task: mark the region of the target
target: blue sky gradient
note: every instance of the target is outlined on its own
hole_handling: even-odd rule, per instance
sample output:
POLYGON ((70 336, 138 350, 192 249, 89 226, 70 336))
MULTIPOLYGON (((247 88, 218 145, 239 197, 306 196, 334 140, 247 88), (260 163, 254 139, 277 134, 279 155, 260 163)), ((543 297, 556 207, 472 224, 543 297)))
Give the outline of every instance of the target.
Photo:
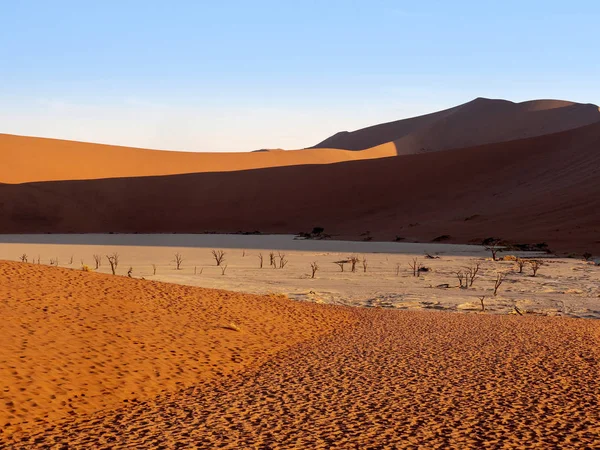
POLYGON ((63 138, 144 147, 204 151, 242 151, 273 147, 296 148, 313 145, 331 134, 450 107, 480 96, 520 101, 537 98, 554 98, 600 104, 600 1, 403 1, 381 0, 359 1, 151 1, 0 1, 0 132, 63 138))

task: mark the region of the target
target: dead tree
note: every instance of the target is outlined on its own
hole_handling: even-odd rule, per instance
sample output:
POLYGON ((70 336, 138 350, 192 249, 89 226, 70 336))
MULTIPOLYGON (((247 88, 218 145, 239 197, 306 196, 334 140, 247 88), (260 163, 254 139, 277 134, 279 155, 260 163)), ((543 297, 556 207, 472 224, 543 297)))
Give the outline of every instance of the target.
POLYGON ((367 271, 368 263, 366 258, 363 258, 362 261, 363 272, 366 273, 367 271))
POLYGON ((498 239, 493 239, 488 241, 486 245, 484 245, 485 250, 490 251, 492 254, 493 261, 497 261, 497 253, 501 251, 502 251, 502 246, 500 245, 501 241, 498 239))
POLYGON ((50 265, 53 266, 53 265, 58 267, 58 258, 50 258, 50 265))
POLYGON ((585 261, 590 261, 593 256, 590 252, 584 252, 586 253, 582 253, 584 254, 582 255, 585 261))
POLYGON ((526 259, 521 258, 517 258, 516 261, 515 261, 519 270, 518 271, 519 274, 523 273, 523 269, 527 261, 526 259))
POLYGON ((157 275, 156 274, 157 267, 156 264, 152 264, 153 271, 153 275, 157 275))
POLYGON ((485 306, 484 304, 485 296, 480 296, 482 297, 479 297, 481 304, 481 308, 482 312, 485 312, 485 306))
POLYGON ((283 254, 280 252, 278 252, 279 264, 279 268, 282 269, 284 268, 288 261, 285 258, 285 254, 283 254))
POLYGON ((118 266, 119 260, 119 256, 116 252, 110 255, 106 255, 106 257, 110 265, 112 273, 114 276, 116 274, 116 270, 118 266))
POLYGON ((539 260, 531 260, 529 261, 532 269, 532 277, 536 277, 538 271, 541 266, 544 265, 543 261, 539 260))
POLYGON ((94 253, 93 257, 95 264, 95 269, 97 270, 101 265, 101 259, 102 261, 101 255, 95 254, 94 253))
POLYGON ((20 261, 24 263, 27 263, 28 261, 28 256, 26 254, 22 254, 20 257, 20 261))
POLYGON ((396 265, 396 275, 398 278, 400 270, 400 265, 398 262, 396 265))
POLYGON ((227 265, 223 265, 225 266, 221 266, 222 275, 225 275, 225 272, 227 268, 227 265))
POLYGON ((71 255, 69 263, 69 265, 72 265, 73 263, 73 255, 71 255))
POLYGON ((344 265, 350 261, 347 260, 343 260, 334 262, 336 264, 340 267, 342 273, 343 271, 344 273, 344 265))
POLYGON ((469 287, 472 287, 475 279, 479 271, 480 267, 480 263, 476 263, 475 266, 468 267, 466 270, 467 280, 468 278, 469 287))
POLYGON ((127 276, 131 278, 132 276, 133 269, 130 265, 130 267, 127 272, 127 276))
POLYGON ((504 274, 500 273, 498 273, 495 282, 493 294, 495 297, 497 294, 498 289, 504 280, 504 274))
POLYGON ((319 267, 317 263, 318 262, 315 262, 311 263, 311 269, 312 273, 311 278, 314 279, 315 277, 316 272, 317 272, 319 267))
POLYGON ((412 262, 410 264, 409 262, 409 267, 412 268, 414 277, 419 277, 420 273, 421 264, 419 263, 418 258, 413 258, 412 262))
POLYGON ((259 260, 259 265, 262 270, 263 266, 264 258, 262 253, 258 253, 260 254, 257 256, 259 260))
POLYGON ((176 266, 176 270, 180 270, 181 263, 183 262, 183 258, 181 254, 177 252, 178 253, 175 253, 173 262, 175 262, 176 266))
POLYGON ((212 250, 212 254, 217 266, 221 266, 225 259, 225 252, 222 250, 212 250))
POLYGON ((462 289, 467 289, 468 287, 468 280, 466 272, 465 274, 462 270, 455 273, 459 281, 459 287, 462 289))
POLYGON ((359 261, 359 258, 356 256, 352 256, 350 259, 351 267, 351 271, 354 273, 356 270, 356 265, 359 261))
POLYGON ((271 267, 276 268, 276 264, 274 251, 269 253, 270 262, 270 266, 273 266, 271 267))

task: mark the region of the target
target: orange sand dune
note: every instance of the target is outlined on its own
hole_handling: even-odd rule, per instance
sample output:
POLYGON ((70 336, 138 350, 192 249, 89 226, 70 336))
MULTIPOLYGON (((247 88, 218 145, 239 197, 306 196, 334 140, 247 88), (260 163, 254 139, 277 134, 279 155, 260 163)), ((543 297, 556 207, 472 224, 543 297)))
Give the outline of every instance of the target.
POLYGON ((475 146, 485 144, 509 141, 559 132, 576 128, 600 121, 600 111, 597 105, 583 104, 553 100, 539 100, 517 103, 501 100, 478 98, 468 103, 446 110, 423 116, 378 125, 351 132, 341 132, 327 139, 316 146, 354 150, 360 150, 383 145, 380 150, 392 151, 391 142, 396 148, 397 154, 403 155, 475 146))
POLYGON ((536 243, 547 242, 552 250, 600 253, 600 186, 597 169, 600 165, 600 127, 599 123, 569 131, 528 139, 448 151, 333 164, 283 167, 224 173, 206 173, 143 178, 35 183, 18 185, 0 185, 0 233, 77 232, 175 232, 198 233, 209 231, 231 232, 256 230, 266 233, 294 233, 322 225, 331 235, 356 239, 366 231, 375 240, 392 240, 397 236, 406 240, 429 241, 440 236, 447 242, 478 242, 487 237, 494 236, 517 242, 536 243))
MULTIPOLYGON (((300 313, 297 329, 307 324, 307 311, 318 314, 320 326, 337 317, 345 317, 333 332, 287 346, 258 365, 153 398, 143 397, 91 414, 81 413, 6 439, 14 449, 47 448, 270 448, 291 449, 302 448, 499 449, 600 448, 600 407, 596 385, 600 375, 600 321, 561 318, 449 314, 368 309, 334 310, 330 308, 281 302, 275 311, 286 315, 277 325, 288 331, 287 317, 300 313)), ((40 343, 21 330, 23 342, 17 340, 15 355, 28 355, 14 364, 31 365, 30 357, 40 358, 36 364, 47 368, 71 370, 81 356, 102 357, 102 345, 108 340, 125 343, 130 348, 145 342, 144 356, 158 358, 166 364, 181 365, 187 351, 208 352, 201 333, 200 342, 186 341, 183 349, 168 335, 146 343, 147 327, 142 328, 137 314, 120 316, 116 332, 109 328, 105 338, 96 317, 83 307, 61 321, 82 330, 95 327, 101 340, 83 351, 74 344, 41 360, 40 343), (175 351, 160 353, 161 347, 175 351)), ((138 362, 130 357, 106 362, 107 383, 133 376, 127 370, 138 362)), ((285 333, 276 326, 269 327, 272 315, 265 315, 263 321, 249 307, 251 329, 259 328, 262 340, 256 345, 271 345, 267 340, 270 333, 285 333)), ((26 412, 45 407, 42 398, 52 394, 52 388, 41 394, 28 387, 26 412)), ((195 312, 217 324, 215 304, 203 304, 195 312)), ((143 283, 102 278, 106 289, 143 283)), ((218 347, 227 332, 214 333, 212 345, 218 347)), ((126 295, 113 305, 131 304, 132 300, 126 295)), ((107 346, 114 357, 122 347, 107 346)), ((241 309, 252 306, 240 295, 241 309)), ((26 304, 45 305, 35 297, 26 304)), ((192 332, 193 326, 175 332, 192 332)), ((270 301, 262 309, 270 311, 270 301)), ((67 297, 64 302, 78 303, 67 297)), ((224 307, 229 313, 229 301, 224 307)))
POLYGON ((191 287, 28 264, 0 262, 0 436, 0 448, 3 437, 20 429, 38 428, 59 419, 90 414, 100 410, 149 400, 159 393, 172 392, 190 386, 199 386, 208 379, 222 376, 260 362, 278 350, 348 323, 347 314, 335 308, 296 303, 278 298, 264 297, 191 287), (239 325, 239 331, 227 329, 230 324, 239 325))
POLYGON ((350 133, 344 132, 334 135, 311 149, 287 151, 264 151, 233 153, 203 153, 162 151, 60 140, 0 134, 0 183, 20 183, 36 181, 73 180, 164 175, 207 172, 222 172, 274 167, 332 163, 452 149, 513 140, 544 135, 572 129, 600 121, 600 111, 596 105, 549 100, 539 100, 515 104, 509 101, 478 98, 468 103, 446 110, 418 117, 373 126, 350 133))
POLYGON ((325 164, 343 161, 378 158, 395 155, 394 149, 375 149, 362 152, 355 152, 333 149, 322 149, 307 151, 276 151, 229 153, 201 153, 152 150, 51 139, 0 134, 0 183, 20 183, 36 181, 73 180, 177 174, 196 172, 219 172, 271 167, 307 164, 325 164))

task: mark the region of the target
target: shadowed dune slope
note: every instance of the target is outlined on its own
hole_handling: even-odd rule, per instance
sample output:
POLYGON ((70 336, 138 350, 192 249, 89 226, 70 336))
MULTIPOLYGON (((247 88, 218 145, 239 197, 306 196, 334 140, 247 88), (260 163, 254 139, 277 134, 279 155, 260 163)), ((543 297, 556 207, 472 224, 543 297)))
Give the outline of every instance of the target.
POLYGON ((294 344, 351 323, 346 312, 336 307, 294 302, 281 298, 240 294, 45 266, 0 261, 0 401, 0 448, 3 436, 18 430, 43 427, 45 423, 147 400, 160 393, 171 392, 240 370, 263 361, 276 352, 294 344), (225 328, 235 323, 240 331, 225 328))
POLYGON ((276 151, 225 153, 200 153, 153 150, 51 139, 0 134, 0 183, 20 183, 36 181, 73 180, 163 175, 199 172, 218 172, 282 166, 312 164, 324 164, 354 160, 377 158, 395 155, 394 148, 378 148, 361 152, 354 152, 336 149, 322 149, 307 151, 276 151))
POLYGON ((377 125, 352 132, 340 132, 315 146, 353 150, 361 150, 393 142, 398 154, 403 155, 453 149, 509 141, 559 132, 576 128, 600 121, 600 112, 598 106, 590 104, 583 104, 554 100, 539 100, 517 103, 508 101, 479 98, 468 103, 446 110, 418 117, 377 125))
POLYGON ((516 242, 540 243, 545 240, 553 250, 600 252, 600 184, 597 179, 600 162, 600 123, 561 133, 504 143, 441 152, 326 165, 298 166, 223 173, 208 173, 158 177, 0 185, 0 229, 3 233, 72 232, 231 232, 256 230, 268 233, 294 233, 322 226, 334 236, 355 238, 367 230, 374 239, 387 240, 399 236, 408 240, 430 240, 446 234, 448 242, 479 242, 490 235, 516 242))

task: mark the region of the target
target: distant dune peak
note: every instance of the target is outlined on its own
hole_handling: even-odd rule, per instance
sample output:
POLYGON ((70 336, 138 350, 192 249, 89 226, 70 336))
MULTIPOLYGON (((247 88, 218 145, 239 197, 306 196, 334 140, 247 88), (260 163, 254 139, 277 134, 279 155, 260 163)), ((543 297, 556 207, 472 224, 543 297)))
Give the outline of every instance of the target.
POLYGON ((395 145, 397 155, 413 154, 503 142, 561 132, 600 122, 600 109, 597 105, 550 99, 534 100, 517 103, 507 100, 478 97, 473 100, 455 107, 425 115, 376 125, 350 132, 339 132, 319 143, 314 148, 324 147, 351 150, 363 150, 385 144, 395 145))

